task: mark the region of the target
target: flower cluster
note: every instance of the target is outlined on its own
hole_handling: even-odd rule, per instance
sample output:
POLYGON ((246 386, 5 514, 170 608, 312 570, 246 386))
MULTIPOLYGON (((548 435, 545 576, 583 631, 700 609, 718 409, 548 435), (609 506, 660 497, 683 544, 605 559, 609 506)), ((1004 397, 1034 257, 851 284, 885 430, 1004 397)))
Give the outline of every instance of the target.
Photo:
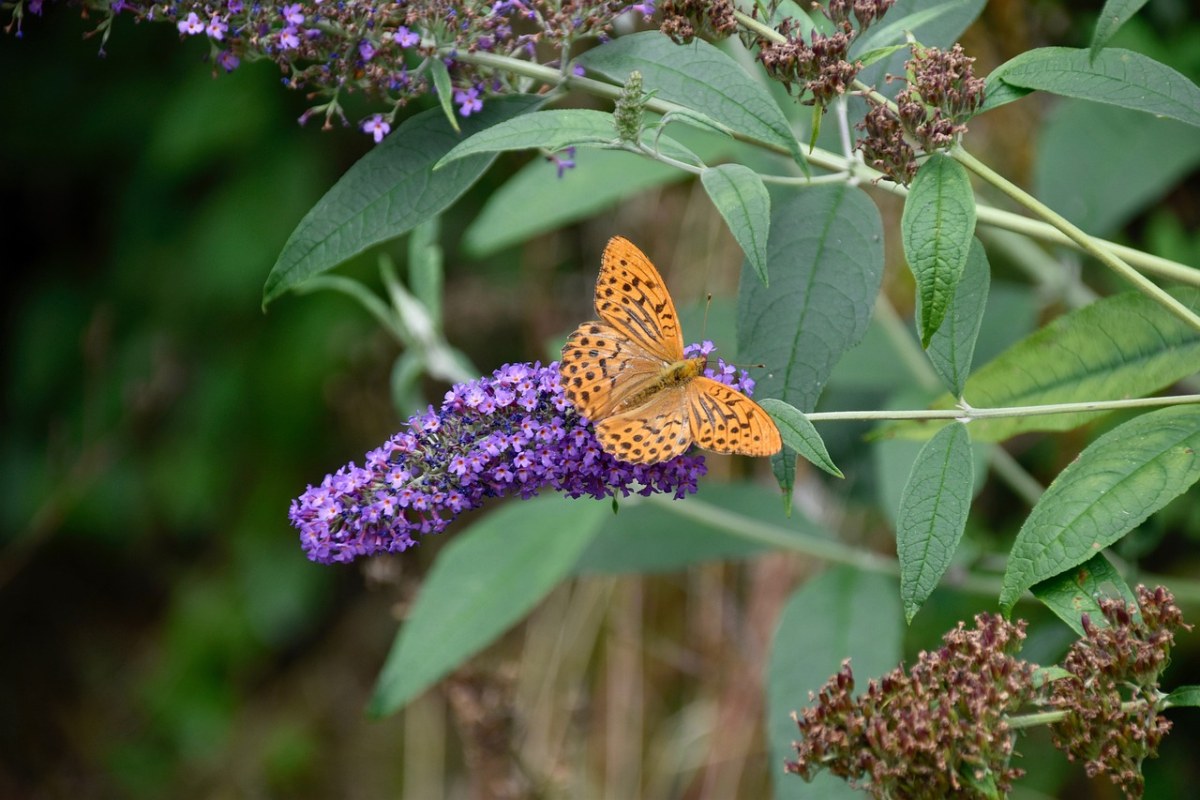
POLYGON ((712 39, 724 38, 734 32, 737 26, 733 3, 728 0, 666 0, 659 6, 663 19, 659 29, 679 44, 689 43, 697 36, 712 39))
POLYGON ((861 68, 861 63, 847 61, 849 49, 853 40, 887 12, 896 0, 831 0, 827 8, 819 7, 834 24, 835 32, 828 34, 812 31, 807 42, 799 35, 793 35, 794 26, 790 18, 785 18, 776 30, 788 41, 780 43, 761 36, 757 41, 759 59, 769 75, 783 83, 790 90, 795 87, 808 96, 803 102, 824 108, 832 99, 845 93, 861 68), (858 24, 857 30, 849 18, 852 14, 858 24))
POLYGON ((797 759, 786 764, 787 770, 810 780, 822 768, 879 797, 991 797, 997 789, 1005 792, 1022 771, 1009 765, 1015 738, 1005 719, 1034 695, 1033 666, 1014 657, 1025 636, 1023 623, 1013 624, 996 615, 978 614, 974 630, 966 630, 962 623, 943 637, 943 646, 935 652, 922 652, 910 673, 900 667, 878 681, 870 681, 865 694, 853 699, 854 678, 847 660, 816 697, 817 703, 796 718, 803 739, 796 744, 797 759), (980 791, 987 785, 993 792, 980 791))
MULTIPOLYGON (((410 418, 408 429, 392 436, 384 445, 367 454, 364 466, 349 463, 292 502, 289 516, 310 559, 323 563, 342 562, 379 553, 404 551, 416 543, 416 535, 440 532, 462 511, 480 506, 485 498, 512 495, 528 498, 547 488, 574 497, 607 497, 670 492, 678 499, 693 492, 706 469, 703 456, 685 454, 655 465, 628 464, 602 451, 589 422, 578 415, 562 392, 557 362, 544 366, 536 363, 504 365, 490 376, 452 387, 440 408, 410 418)), ((719 360, 705 374, 750 392, 754 381, 719 360)), ((709 342, 688 347, 688 355, 709 354, 714 348, 709 342)))
POLYGON ((1097 626, 1085 614, 1083 621, 1085 636, 1073 645, 1061 666, 1074 677, 1056 681, 1050 698, 1053 706, 1068 712, 1064 720, 1053 726, 1056 746, 1065 751, 1070 759, 1082 761, 1089 776, 1105 774, 1129 796, 1141 796, 1143 785, 1140 762, 1155 755, 1158 746, 1172 724, 1157 712, 1158 678, 1167 665, 1176 629, 1189 630, 1171 594, 1160 586, 1152 590, 1140 585, 1137 589, 1138 606, 1127 606, 1119 600, 1104 599, 1100 604, 1107 626, 1097 626))
POLYGON ((798 756, 785 767, 809 781, 823 768, 878 797, 1004 797, 1023 771, 1011 765, 1016 729, 1034 724, 1050 724, 1056 746, 1084 764, 1089 776, 1106 774, 1131 798, 1142 794, 1141 762, 1153 756, 1171 724, 1158 713, 1162 698, 1157 681, 1168 663, 1176 629, 1190 630, 1167 589, 1137 587, 1137 606, 1106 599, 1099 604, 1107 625, 1099 626, 1083 615, 1084 636, 1071 647, 1056 676, 1016 657, 1025 636, 1025 622, 1011 623, 996 615, 976 615, 974 631, 961 624, 943 637, 943 646, 935 652, 922 652, 908 674, 900 667, 878 681, 872 680, 863 696, 853 698, 854 680, 848 660, 811 701, 816 702, 796 718, 802 738, 795 746, 798 756), (1056 709, 1027 717, 1018 716, 1023 707, 1056 709))
MULTIPOLYGON (((341 103, 348 94, 362 92, 386 109, 360 122, 361 129, 379 141, 390 129, 398 110, 414 99, 434 91, 434 71, 447 69, 457 113, 465 117, 481 110, 487 93, 513 90, 511 75, 471 60, 475 54, 500 55, 557 65, 578 39, 607 35, 615 18, 626 12, 647 17, 654 12, 654 3, 531 0, 474 1, 340 0, 157 0, 81 0, 102 19, 95 30, 107 36, 115 16, 132 16, 138 21, 166 22, 174 25, 182 38, 206 38, 214 65, 230 72, 244 61, 270 59, 280 67, 287 87, 302 90, 324 100, 306 111, 301 122, 320 114, 328 127, 335 117, 347 123, 341 103)), ((40 15, 44 0, 17 0, 12 6, 13 21, 19 27, 24 10, 40 15)))
POLYGON ((907 139, 912 138, 926 154, 947 148, 967 129, 965 123, 983 103, 985 82, 973 75, 973 58, 967 57, 960 46, 956 44, 949 50, 917 47, 908 63, 909 85, 896 96, 896 111, 870 97, 872 107, 858 128, 867 134, 858 144, 869 164, 900 183, 909 183, 916 171, 915 150, 907 139))

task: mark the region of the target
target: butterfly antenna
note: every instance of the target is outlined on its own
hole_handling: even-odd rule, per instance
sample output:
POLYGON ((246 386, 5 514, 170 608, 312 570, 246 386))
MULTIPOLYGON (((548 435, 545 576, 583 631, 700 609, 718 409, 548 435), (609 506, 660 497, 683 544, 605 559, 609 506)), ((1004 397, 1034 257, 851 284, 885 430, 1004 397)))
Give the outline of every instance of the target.
POLYGON ((701 339, 703 339, 707 329, 707 319, 714 295, 710 292, 706 294, 706 303, 702 326, 702 332, 701 339))

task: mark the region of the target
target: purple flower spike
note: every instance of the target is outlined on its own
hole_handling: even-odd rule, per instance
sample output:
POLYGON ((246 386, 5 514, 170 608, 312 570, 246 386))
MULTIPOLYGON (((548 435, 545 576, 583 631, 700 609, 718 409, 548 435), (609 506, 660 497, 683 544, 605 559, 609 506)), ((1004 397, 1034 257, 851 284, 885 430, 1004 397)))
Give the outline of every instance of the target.
MULTIPOLYGON (((557 361, 544 366, 538 362, 504 365, 489 376, 450 388, 439 411, 432 408, 409 419, 409 427, 366 456, 364 467, 351 462, 292 502, 289 516, 310 559, 322 563, 349 562, 359 557, 405 550, 416 544, 418 535, 440 532, 462 511, 480 506, 485 498, 512 495, 529 498, 548 488, 574 498, 586 496, 597 498, 671 492, 678 499, 696 491, 698 478, 706 472, 704 456, 685 454, 654 465, 624 463, 601 450, 590 423, 576 413, 562 392, 557 361)), ((707 370, 710 377, 744 389, 745 373, 738 380, 719 359, 707 370)), ((689 352, 711 352, 712 344, 690 345, 689 352)))

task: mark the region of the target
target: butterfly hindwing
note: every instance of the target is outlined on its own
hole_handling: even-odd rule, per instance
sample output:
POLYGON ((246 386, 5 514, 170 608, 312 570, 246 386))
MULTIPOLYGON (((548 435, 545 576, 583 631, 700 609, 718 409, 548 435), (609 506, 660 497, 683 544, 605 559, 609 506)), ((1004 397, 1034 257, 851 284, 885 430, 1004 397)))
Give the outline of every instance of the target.
POLYGON ((626 462, 652 464, 667 460, 685 452, 692 440, 687 421, 687 398, 686 385, 665 389, 658 393, 646 404, 606 418, 595 424, 597 438, 605 451, 626 462))
POLYGON ((605 248, 595 293, 595 308, 601 318, 667 364, 681 360, 683 356, 683 340, 675 307, 660 275, 648 258, 634 245, 622 237, 613 237, 605 248))
POLYGON ((688 416, 691 437, 699 446, 718 452, 757 456, 769 455, 779 451, 783 444, 777 428, 765 410, 743 393, 711 378, 698 376, 686 385, 688 416))

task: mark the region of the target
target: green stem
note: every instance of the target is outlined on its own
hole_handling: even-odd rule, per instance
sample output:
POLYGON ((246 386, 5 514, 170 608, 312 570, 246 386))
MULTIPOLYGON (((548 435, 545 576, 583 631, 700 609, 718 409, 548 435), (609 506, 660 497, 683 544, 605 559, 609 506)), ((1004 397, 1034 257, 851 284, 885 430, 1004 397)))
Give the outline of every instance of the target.
MULTIPOLYGON (((457 60, 525 76, 552 86, 562 85, 600 97, 617 100, 623 87, 594 79, 570 75, 565 80, 558 70, 520 59, 482 52, 470 53, 458 52, 457 60)), ((1084 250, 1077 242, 1050 224, 984 205, 977 205, 977 218, 979 222, 1030 236, 1046 242, 1065 245, 1084 250)), ((1087 237, 1098 247, 1104 248, 1146 271, 1162 278, 1200 286, 1200 270, 1099 238, 1087 237)), ((819 148, 806 152, 807 161, 820 167, 848 175, 848 179, 903 197, 907 195, 907 189, 886 180, 882 174, 858 162, 819 148)), ((786 148, 734 131, 735 139, 784 156, 792 155, 786 148)), ((681 109, 679 105, 653 98, 646 103, 647 111, 662 114, 681 109)))
POLYGON ((1141 291, 1196 330, 1200 330, 1200 316, 1134 269, 1109 249, 1099 245, 1089 236, 1062 216, 997 173, 960 146, 956 146, 950 151, 950 155, 981 178, 1045 220, 1068 237, 1085 252, 1091 255, 1133 284, 1141 291))
POLYGON ((960 408, 940 410, 894 410, 872 411, 817 412, 804 415, 812 422, 859 420, 925 420, 944 419, 968 421, 978 419, 1036 416, 1069 413, 1094 412, 1133 408, 1173 406, 1200 403, 1200 394, 1174 396, 1022 406, 989 408, 974 408, 966 406, 960 408))
POLYGON ((1016 715, 1008 717, 1006 721, 1011 729, 1016 730, 1051 724, 1065 720, 1070 714, 1066 711, 1059 710, 1016 715))

